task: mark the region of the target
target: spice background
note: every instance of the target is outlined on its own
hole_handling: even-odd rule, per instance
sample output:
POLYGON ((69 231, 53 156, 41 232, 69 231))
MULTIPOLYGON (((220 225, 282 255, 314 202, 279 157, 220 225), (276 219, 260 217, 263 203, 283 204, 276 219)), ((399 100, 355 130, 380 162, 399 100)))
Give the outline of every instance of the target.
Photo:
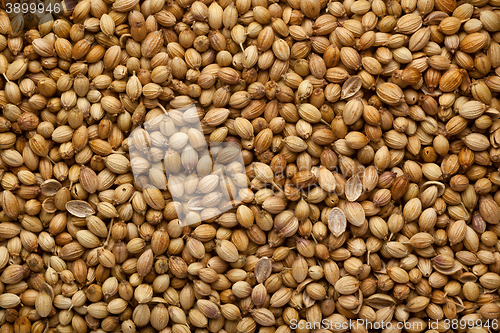
POLYGON ((393 323, 383 333, 493 332, 500 316, 500 99, 500 0, 343 0, 84 0, 64 2, 61 12, 15 13, 0 9, 0 333, 155 333, 254 333, 271 333, 301 332, 368 333, 370 324, 348 328, 334 324, 352 321, 393 323), (326 321, 333 326, 310 330, 303 324, 326 321))

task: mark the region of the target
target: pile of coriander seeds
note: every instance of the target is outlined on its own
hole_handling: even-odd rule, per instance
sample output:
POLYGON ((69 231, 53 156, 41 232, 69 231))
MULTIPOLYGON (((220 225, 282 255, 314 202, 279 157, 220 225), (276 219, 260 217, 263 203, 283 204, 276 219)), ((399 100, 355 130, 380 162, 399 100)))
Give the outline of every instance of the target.
POLYGON ((488 333, 500 329, 500 99, 500 0, 280 0, 83 0, 76 3, 65 0, 60 12, 17 13, 6 7, 0 14, 0 333, 210 333, 371 333, 446 333, 451 332, 488 333))

